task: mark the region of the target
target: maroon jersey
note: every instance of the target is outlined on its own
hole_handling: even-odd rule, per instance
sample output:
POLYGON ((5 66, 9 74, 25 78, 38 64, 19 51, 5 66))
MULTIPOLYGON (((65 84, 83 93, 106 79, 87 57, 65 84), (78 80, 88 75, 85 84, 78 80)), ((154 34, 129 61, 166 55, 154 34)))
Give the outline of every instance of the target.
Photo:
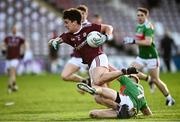
POLYGON ((10 36, 6 37, 4 41, 6 45, 7 49, 7 51, 6 58, 9 59, 15 59, 20 58, 20 48, 23 43, 24 45, 25 40, 19 37, 15 36, 10 36))
POLYGON ((77 50, 75 49, 74 48, 72 54, 71 52, 71 57, 81 58, 81 56, 77 50))
MULTIPOLYGON (((75 49, 74 48, 72 54, 71 52, 71 57, 81 58, 81 54, 80 56, 79 52, 75 49)), ((85 20, 82 24, 82 26, 87 26, 85 25, 91 24, 88 20, 85 20)))
POLYGON ((85 64, 88 64, 90 66, 91 63, 94 58, 99 55, 103 53, 102 48, 101 46, 96 48, 90 47, 85 41, 88 34, 93 31, 98 31, 99 33, 101 29, 101 25, 93 24, 87 24, 87 25, 82 27, 79 32, 73 33, 69 33, 71 32, 64 33, 60 36, 64 43, 66 43, 70 45, 76 49, 76 50, 80 55, 83 60, 84 65, 85 64))

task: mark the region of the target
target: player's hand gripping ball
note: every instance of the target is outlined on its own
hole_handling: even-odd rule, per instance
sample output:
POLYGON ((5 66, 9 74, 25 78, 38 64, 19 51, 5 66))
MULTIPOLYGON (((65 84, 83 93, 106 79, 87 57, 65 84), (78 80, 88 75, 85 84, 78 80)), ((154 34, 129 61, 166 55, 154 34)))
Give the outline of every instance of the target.
POLYGON ((95 48, 100 46, 104 43, 103 36, 100 32, 96 31, 91 31, 93 32, 90 32, 87 36, 86 40, 89 46, 95 48))

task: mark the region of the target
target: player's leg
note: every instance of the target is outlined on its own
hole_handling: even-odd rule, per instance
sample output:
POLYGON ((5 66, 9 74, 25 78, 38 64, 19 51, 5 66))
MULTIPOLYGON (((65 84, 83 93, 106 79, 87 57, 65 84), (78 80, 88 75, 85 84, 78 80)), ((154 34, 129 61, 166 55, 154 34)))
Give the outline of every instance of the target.
POLYGON ((64 68, 61 74, 62 79, 65 81, 80 82, 82 79, 82 77, 76 74, 75 74, 78 70, 79 72, 80 67, 77 66, 73 64, 67 63, 64 68))
POLYGON ((61 74, 62 79, 65 81, 80 82, 81 82, 86 79, 76 74, 75 73, 79 71, 80 67, 80 63, 83 65, 81 62, 82 62, 82 59, 80 58, 71 58, 65 66, 61 74))
MULTIPOLYGON (((109 64, 109 72, 119 70, 113 66, 114 65, 109 64)), ((107 85, 110 89, 111 86, 111 83, 114 81, 110 81, 112 82, 108 82, 107 85)))
POLYGON ((105 54, 102 54, 98 56, 92 61, 89 71, 90 77, 91 77, 92 85, 102 86, 108 82, 109 82, 119 77, 122 73, 120 70, 113 71, 109 72, 109 65, 107 57, 105 54))
POLYGON ((8 93, 11 93, 13 91, 17 91, 18 89, 18 87, 16 83, 16 68, 18 64, 19 63, 17 59, 15 59, 7 61, 8 75, 9 78, 8 83, 8 93))
POLYGON ((174 104, 175 102, 173 98, 172 98, 166 85, 159 77, 159 67, 153 69, 151 69, 150 72, 151 77, 156 85, 160 90, 166 98, 166 105, 170 106, 174 104))
POLYGON ((112 81, 120 76, 122 73, 121 71, 115 71, 109 72, 109 70, 105 67, 97 67, 95 68, 94 68, 90 74, 90 77, 91 75, 93 81, 92 85, 102 86, 103 85, 107 83, 108 82, 112 81))
POLYGON ((97 88, 96 86, 96 91, 94 97, 97 103, 105 106, 109 108, 112 108, 116 110, 118 107, 118 103, 116 99, 120 100, 119 99, 119 96, 118 98, 116 97, 120 95, 116 95, 118 94, 115 90, 108 88, 103 87, 99 87, 97 88))
POLYGON ((115 110, 111 109, 102 109, 100 110, 94 110, 90 111, 89 116, 92 118, 117 118, 117 112, 115 110))
POLYGON ((86 84, 82 83, 78 83, 77 86, 78 88, 91 94, 94 95, 94 100, 95 98, 96 103, 106 106, 110 108, 117 109, 118 103, 116 99, 117 99, 117 92, 115 90, 108 88, 103 87, 95 86, 93 88, 89 86, 86 84))

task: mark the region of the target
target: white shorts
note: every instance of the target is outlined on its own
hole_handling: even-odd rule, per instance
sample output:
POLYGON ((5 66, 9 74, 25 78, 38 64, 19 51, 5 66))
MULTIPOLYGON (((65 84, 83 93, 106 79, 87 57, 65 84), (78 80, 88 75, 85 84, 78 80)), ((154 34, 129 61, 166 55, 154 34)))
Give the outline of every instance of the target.
POLYGON ((84 65, 82 62, 82 58, 72 57, 68 62, 68 63, 73 64, 79 67, 83 67, 84 65))
POLYGON ((133 103, 130 98, 129 96, 119 94, 121 101, 119 104, 122 106, 122 105, 126 104, 130 107, 127 108, 130 110, 134 107, 133 103))
POLYGON ((98 67, 102 66, 108 68, 109 68, 108 64, 109 65, 107 56, 105 55, 107 54, 102 54, 100 55, 93 59, 93 60, 89 69, 90 70, 95 69, 93 68, 98 67))
POLYGON ((19 60, 17 59, 10 59, 12 60, 7 60, 6 63, 6 69, 9 69, 11 67, 17 68, 18 64, 19 64, 19 60))
POLYGON ((107 54, 102 54, 100 55, 93 59, 93 60, 90 66, 89 70, 89 74, 91 78, 91 82, 95 82, 94 81, 92 77, 93 71, 94 68, 99 67, 104 67, 109 68, 108 63, 109 65, 108 60, 108 59, 106 55, 107 54))
POLYGON ((137 63, 143 66, 143 67, 147 67, 148 69, 152 69, 156 68, 160 66, 160 63, 159 58, 147 59, 143 59, 139 57, 137 57, 135 61, 135 63, 137 63))

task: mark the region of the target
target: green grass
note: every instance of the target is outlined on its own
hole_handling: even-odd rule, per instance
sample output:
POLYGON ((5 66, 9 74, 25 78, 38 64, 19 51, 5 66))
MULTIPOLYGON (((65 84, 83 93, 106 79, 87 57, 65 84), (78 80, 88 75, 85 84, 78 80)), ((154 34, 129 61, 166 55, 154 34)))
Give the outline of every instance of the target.
MULTIPOLYGON (((89 118, 88 114, 90 110, 98 108, 105 108, 102 106, 98 105, 94 102, 93 97, 88 94, 83 95, 79 94, 76 90, 76 86, 74 83, 66 82, 62 81, 58 75, 45 74, 47 75, 40 75, 38 76, 34 75, 30 75, 20 76, 17 78, 19 87, 20 88, 18 92, 11 94, 7 94, 7 76, 0 76, 0 121, 104 121, 120 121, 117 119, 93 119, 89 118), (15 104, 11 106, 5 106, 5 102, 14 102, 15 104)), ((154 115, 151 117, 146 117, 140 116, 134 119, 126 120, 131 122, 136 121, 180 121, 180 96, 179 98, 180 92, 180 73, 176 73, 174 74, 161 74, 162 81, 164 80, 176 101, 175 106, 169 107, 165 106, 165 99, 164 97, 157 88, 155 94, 150 94, 148 84, 142 81, 144 87, 147 100, 150 107, 154 115)), ((114 82, 112 87, 117 90, 119 86, 118 82, 114 82)))

